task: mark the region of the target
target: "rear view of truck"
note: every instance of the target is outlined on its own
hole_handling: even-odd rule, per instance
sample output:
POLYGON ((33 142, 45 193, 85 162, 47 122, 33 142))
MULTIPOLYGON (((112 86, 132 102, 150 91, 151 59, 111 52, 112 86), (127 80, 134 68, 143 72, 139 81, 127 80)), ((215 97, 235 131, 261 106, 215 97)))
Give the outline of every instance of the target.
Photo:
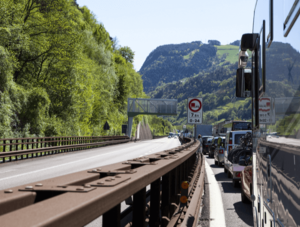
MULTIPOLYGON (((237 187, 241 178, 241 173, 245 167, 245 166, 239 164, 239 158, 244 155, 247 155, 248 146, 247 142, 243 143, 244 142, 243 138, 246 134, 248 135, 252 133, 250 130, 246 130, 248 131, 235 131, 227 132, 226 139, 225 143, 226 142, 225 146, 226 148, 224 158, 224 172, 227 173, 228 177, 232 178, 232 180, 234 187, 237 187)), ((250 149, 248 153, 251 153, 250 149)))

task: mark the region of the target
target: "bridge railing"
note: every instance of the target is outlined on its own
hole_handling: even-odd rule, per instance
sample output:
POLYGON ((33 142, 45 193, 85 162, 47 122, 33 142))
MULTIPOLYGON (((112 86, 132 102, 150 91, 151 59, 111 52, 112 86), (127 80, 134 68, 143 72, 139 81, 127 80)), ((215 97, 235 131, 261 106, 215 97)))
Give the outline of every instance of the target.
POLYGON ((122 143, 130 141, 127 136, 88 136, 82 137, 74 136, 72 137, 42 137, 20 138, 12 138, 0 139, 0 163, 38 157, 55 154, 74 151, 98 147, 106 145, 118 143, 122 143))
POLYGON ((131 213, 132 217, 128 222, 127 226, 142 227, 147 223, 151 226, 177 226, 184 222, 184 217, 194 215, 194 227, 197 223, 197 212, 195 208, 199 207, 201 193, 197 191, 200 184, 203 189, 204 159, 196 153, 199 147, 199 141, 193 142, 190 139, 188 143, 173 149, 150 155, 106 166, 70 174, 5 190, 0 192, 0 220, 1 226, 72 226, 84 226, 102 215, 102 226, 107 227, 120 226, 121 220, 131 213), (180 187, 182 181, 188 181, 190 186, 187 203, 184 209, 178 210, 180 187), (131 206, 121 213, 121 204, 124 200, 131 206), (151 189, 147 192, 148 184, 151 189))

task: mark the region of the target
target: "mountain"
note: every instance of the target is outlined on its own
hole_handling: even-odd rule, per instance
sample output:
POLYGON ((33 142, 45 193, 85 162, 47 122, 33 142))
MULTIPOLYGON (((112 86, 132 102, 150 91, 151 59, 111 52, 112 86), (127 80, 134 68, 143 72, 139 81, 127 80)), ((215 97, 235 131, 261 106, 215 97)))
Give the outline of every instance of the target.
POLYGON ((210 71, 213 66, 222 64, 225 65, 237 61, 239 40, 227 45, 220 45, 220 42, 216 40, 209 40, 208 44, 204 44, 200 41, 190 42, 192 43, 172 44, 160 46, 153 50, 146 59, 139 72, 142 76, 144 88, 145 92, 153 91, 157 86, 171 82, 194 76, 200 72, 210 71))
MULTIPOLYGON (((192 97, 203 97, 204 122, 211 123, 227 119, 238 119, 251 120, 251 99, 235 98, 235 81, 239 46, 239 42, 235 41, 229 45, 204 44, 200 44, 198 49, 193 43, 194 48, 190 53, 196 50, 200 51, 202 46, 217 50, 215 56, 209 55, 202 57, 209 60, 204 64, 209 67, 204 67, 201 61, 193 63, 198 67, 190 67, 190 71, 196 72, 200 72, 184 76, 177 74, 177 81, 175 78, 168 82, 164 82, 162 78, 166 74, 162 74, 153 81, 151 76, 147 77, 153 84, 155 83, 159 85, 154 89, 147 87, 148 95, 154 98, 167 98, 178 99, 178 115, 174 117, 164 117, 174 124, 178 125, 186 123, 187 98, 192 97)), ((272 42, 272 48, 266 50, 267 62, 266 61, 268 76, 266 94, 273 97, 286 97, 291 96, 295 91, 300 89, 293 84, 299 84, 300 78, 296 77, 300 72, 300 54, 293 47, 288 44, 277 42, 272 42), (284 61, 283 67, 279 67, 278 61, 284 61)), ((171 45, 173 52, 180 51, 175 49, 176 45, 171 45)), ((161 66, 159 69, 165 68, 167 74, 168 65, 161 66)), ((185 60, 181 59, 181 68, 184 68, 183 63, 185 60)), ((174 62, 169 65, 179 65, 180 61, 175 64, 174 62)), ((153 62, 158 61, 152 59, 152 64, 148 63, 153 67, 153 62)), ((248 59, 248 66, 250 66, 251 59, 248 59)), ((154 69, 147 71, 153 73, 154 69)), ((154 50, 150 55, 154 56, 154 50)), ((185 47, 187 45, 182 45, 181 48, 185 47)), ((169 57, 169 62, 173 59, 169 57)), ((147 85, 144 81, 144 86, 147 85)))

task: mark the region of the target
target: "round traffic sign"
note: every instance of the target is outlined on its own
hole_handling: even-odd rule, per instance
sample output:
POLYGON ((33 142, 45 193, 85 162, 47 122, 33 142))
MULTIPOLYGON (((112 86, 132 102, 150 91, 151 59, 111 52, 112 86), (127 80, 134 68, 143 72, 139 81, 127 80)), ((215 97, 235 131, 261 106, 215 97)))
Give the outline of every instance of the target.
POLYGON ((199 112, 197 111, 201 110, 202 106, 202 104, 200 100, 196 99, 192 99, 189 103, 189 109, 193 112, 199 112))

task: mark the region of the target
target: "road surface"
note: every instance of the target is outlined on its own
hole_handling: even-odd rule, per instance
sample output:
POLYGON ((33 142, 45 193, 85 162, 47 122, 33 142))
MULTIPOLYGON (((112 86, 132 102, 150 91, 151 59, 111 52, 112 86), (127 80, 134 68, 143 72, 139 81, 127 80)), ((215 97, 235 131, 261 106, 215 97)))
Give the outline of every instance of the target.
POLYGON ((7 189, 13 187, 43 180, 84 170, 107 165, 159 152, 179 146, 181 145, 178 139, 169 138, 161 138, 163 139, 148 140, 136 142, 137 143, 132 142, 104 147, 72 152, 63 154, 51 155, 48 156, 8 163, 0 164, 0 190, 7 189))
MULTIPOLYGON (((213 176, 218 184, 209 184, 209 195, 216 197, 216 195, 211 195, 212 193, 216 193, 216 188, 210 188, 219 186, 219 192, 222 198, 222 202, 221 203, 217 201, 213 202, 211 199, 209 206, 210 206, 210 211, 219 209, 223 204, 223 208, 225 219, 226 227, 244 227, 253 226, 252 208, 252 204, 246 204, 242 203, 241 198, 241 188, 234 188, 233 186, 232 179, 227 177, 227 173, 225 175, 223 166, 219 167, 214 164, 214 158, 209 158, 206 154, 206 164, 209 164, 206 167, 211 169, 213 173, 213 176)), ((214 220, 211 220, 210 227, 213 227, 214 220)), ((207 175, 209 171, 206 170, 207 175)), ((217 216, 218 219, 218 213, 217 216)))

